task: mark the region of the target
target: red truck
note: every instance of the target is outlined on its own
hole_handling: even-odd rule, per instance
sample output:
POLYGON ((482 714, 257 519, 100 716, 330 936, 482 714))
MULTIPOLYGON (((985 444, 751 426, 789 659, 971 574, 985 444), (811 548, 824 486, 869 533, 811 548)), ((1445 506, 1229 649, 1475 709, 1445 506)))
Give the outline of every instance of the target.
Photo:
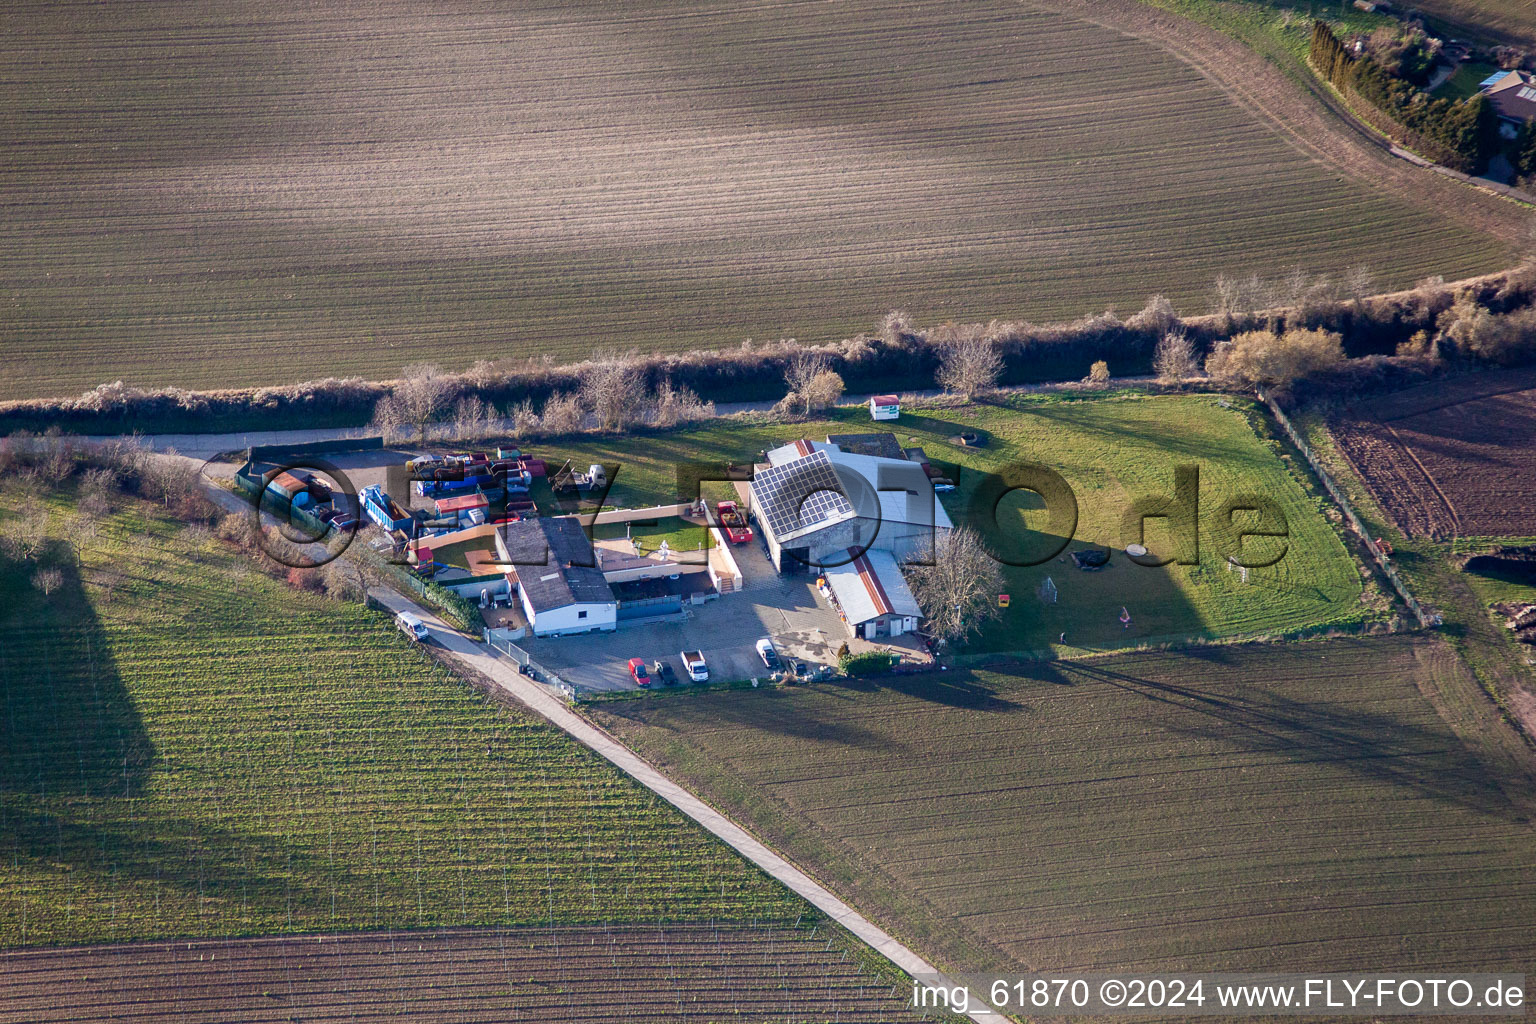
POLYGON ((745 515, 734 501, 722 501, 717 504, 717 513, 721 524, 730 542, 734 544, 746 543, 752 540, 753 534, 745 515))

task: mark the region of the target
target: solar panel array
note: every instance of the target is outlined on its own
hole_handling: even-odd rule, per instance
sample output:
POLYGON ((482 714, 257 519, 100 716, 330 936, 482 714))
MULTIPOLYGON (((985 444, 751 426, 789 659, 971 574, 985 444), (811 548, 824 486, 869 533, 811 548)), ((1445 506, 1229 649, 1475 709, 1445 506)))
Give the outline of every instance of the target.
POLYGON ((775 537, 781 538, 795 531, 851 514, 853 509, 824 450, 810 455, 766 470, 754 477, 753 486, 760 516, 765 517, 775 537))

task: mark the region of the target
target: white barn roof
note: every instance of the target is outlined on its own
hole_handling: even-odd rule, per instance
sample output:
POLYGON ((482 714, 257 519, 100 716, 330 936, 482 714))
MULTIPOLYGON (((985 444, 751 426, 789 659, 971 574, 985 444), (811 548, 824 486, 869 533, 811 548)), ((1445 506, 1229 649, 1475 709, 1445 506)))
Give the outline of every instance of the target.
POLYGON ((850 624, 858 625, 884 615, 911 616, 922 617, 922 611, 907 585, 893 556, 888 552, 872 548, 845 565, 823 570, 823 574, 850 624))

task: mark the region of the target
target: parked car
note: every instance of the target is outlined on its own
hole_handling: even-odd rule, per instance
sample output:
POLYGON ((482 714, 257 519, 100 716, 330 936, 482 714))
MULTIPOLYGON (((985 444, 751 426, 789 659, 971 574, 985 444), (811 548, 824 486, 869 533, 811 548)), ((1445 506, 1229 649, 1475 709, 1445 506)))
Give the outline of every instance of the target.
POLYGON ((697 682, 704 682, 709 680, 709 674, 707 664, 701 651, 685 651, 680 651, 680 657, 685 670, 692 681, 697 682))
POLYGON ((430 635, 428 628, 421 618, 407 611, 400 611, 396 617, 397 627, 415 642, 422 642, 428 639, 430 635))
POLYGON ((653 680, 643 659, 636 657, 628 660, 628 670, 636 684, 641 687, 649 687, 653 680))
POLYGON ((670 664, 661 660, 656 660, 652 666, 652 674, 659 679, 663 685, 677 685, 679 681, 677 674, 670 664))
POLYGON ((717 511, 720 522, 732 544, 746 543, 752 540, 753 532, 748 525, 746 518, 735 501, 722 501, 717 504, 717 511))
POLYGON ((766 668, 771 671, 780 668, 780 660, 769 638, 763 638, 756 642, 756 651, 766 668))

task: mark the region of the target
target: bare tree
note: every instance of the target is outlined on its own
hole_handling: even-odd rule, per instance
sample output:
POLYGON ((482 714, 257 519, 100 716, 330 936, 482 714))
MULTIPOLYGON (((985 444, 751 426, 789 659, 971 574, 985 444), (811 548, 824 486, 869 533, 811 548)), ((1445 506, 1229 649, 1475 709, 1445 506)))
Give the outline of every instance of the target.
POLYGON ((586 411, 579 396, 575 394, 553 395, 546 401, 542 410, 541 419, 543 432, 550 434, 566 434, 579 432, 585 427, 586 411))
POLYGON ((1198 368, 1193 341, 1182 331, 1165 334, 1158 344, 1154 355, 1153 366, 1159 380, 1166 384, 1177 384, 1194 375, 1198 368))
POLYGON ((714 403, 701 401, 697 394, 687 387, 675 387, 669 378, 659 386, 651 403, 651 422, 656 426, 669 427, 714 416, 714 403))
POLYGON ((400 380, 395 384, 391 394, 380 400, 375 407, 374 425, 388 436, 394 434, 408 424, 415 428, 422 443, 429 441, 431 426, 442 417, 457 385, 455 379, 433 364, 417 363, 404 368, 400 380))
POLYGON ((825 353, 800 350, 796 352, 787 360, 784 370, 784 380, 790 392, 802 394, 817 375, 828 368, 829 361, 825 353))
POLYGON ((187 546, 189 557, 194 561, 202 561, 211 551, 214 538, 213 531, 203 524, 199 523, 192 523, 181 530, 181 538, 187 546))
POLYGON ((1002 585, 1002 573, 999 565, 983 547, 979 535, 967 527, 940 531, 924 553, 923 563, 906 566, 907 580, 925 616, 927 629, 935 636, 949 643, 959 643, 989 620, 999 614, 995 599, 1002 585))
POLYGON ((124 582, 127 577, 126 571, 117 563, 113 562, 108 564, 96 574, 95 583, 102 590, 103 601, 111 601, 117 589, 124 582))
POLYGON ((363 601, 369 587, 377 582, 374 572, 359 559, 340 557, 329 562, 321 569, 321 581, 327 593, 338 600, 363 601))
POLYGON ((976 332, 944 344, 940 351, 940 364, 935 379, 942 389, 970 400, 979 395, 992 391, 996 386, 1004 365, 1001 353, 991 339, 976 332))
POLYGON ((452 432, 455 439, 462 441, 473 441, 496 435, 500 430, 494 408, 478 397, 470 396, 459 400, 454 406, 452 418, 452 432))
POLYGON ((509 409, 509 415, 512 422, 513 432, 518 436, 525 436, 537 433, 540 429, 542 422, 538 413, 534 411, 531 400, 525 398, 509 409))
POLYGON ((799 393, 807 416, 813 410, 824 409, 833 405, 840 399, 846 388, 842 377, 833 370, 824 369, 813 377, 799 393))
POLYGON ((34 502, 28 502, 23 506, 18 521, 3 537, 6 552, 18 560, 31 561, 47 543, 49 536, 48 513, 34 502))
POLYGON ((1217 311, 1229 320, 1247 310, 1243 308, 1244 298, 1242 284, 1237 279, 1224 274, 1219 274, 1214 281, 1214 291, 1217 311))
POLYGON ((584 367, 581 372, 579 393, 582 403, 593 412, 600 429, 622 430, 637 420, 643 407, 645 395, 644 376, 632 356, 606 355, 584 367))
POLYGON ((883 317, 878 327, 878 333, 880 337, 887 345, 894 346, 901 344, 908 337, 915 333, 911 316, 902 311, 893 310, 883 317))
POLYGON ((1376 274, 1372 268, 1363 264, 1352 267, 1346 271, 1343 280, 1343 292, 1354 304, 1357 313, 1362 311, 1365 299, 1373 293, 1376 283, 1376 274))
POLYGON ((1134 330, 1141 331, 1160 336, 1171 332, 1180 324, 1179 317, 1170 300, 1165 295, 1157 294, 1149 297, 1144 308, 1126 321, 1126 326, 1134 330))
POLYGON ((54 485, 60 484, 74 474, 77 463, 77 451, 69 439, 65 437, 59 427, 55 425, 50 427, 39 440, 37 453, 39 469, 47 482, 54 485))
POLYGON ((62 571, 54 566, 47 568, 41 568, 34 572, 31 579, 32 585, 43 593, 45 597, 49 597, 63 586, 64 579, 62 571))
POLYGON ((1107 362, 1103 360, 1098 360, 1091 365, 1089 373, 1084 382, 1099 387, 1107 386, 1111 378, 1107 362))

